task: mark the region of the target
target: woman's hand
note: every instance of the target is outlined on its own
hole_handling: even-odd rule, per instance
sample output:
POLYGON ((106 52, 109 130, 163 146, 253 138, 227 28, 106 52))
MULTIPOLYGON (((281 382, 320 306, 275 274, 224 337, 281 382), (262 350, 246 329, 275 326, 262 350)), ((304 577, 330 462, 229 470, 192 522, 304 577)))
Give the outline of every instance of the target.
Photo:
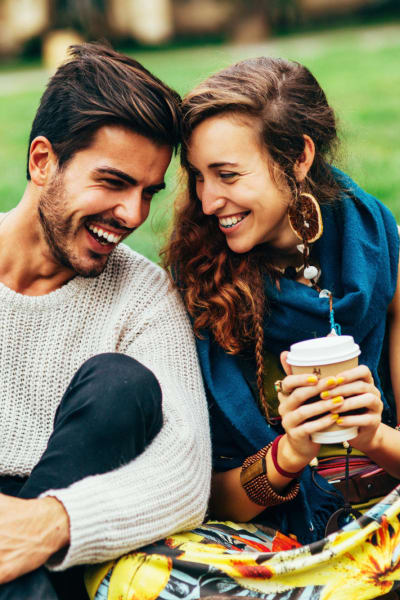
POLYGON ((301 468, 317 455, 320 445, 311 441, 311 434, 326 429, 335 422, 342 427, 359 426, 359 434, 351 442, 353 446, 367 453, 381 422, 382 404, 379 391, 374 385, 372 376, 368 368, 362 365, 339 374, 335 377, 326 377, 320 380, 311 374, 292 375, 286 361, 286 352, 281 355, 282 363, 288 375, 282 382, 282 391, 278 395, 280 403, 279 410, 286 433, 280 444, 279 464, 288 471, 294 471, 301 468), (343 412, 363 408, 363 414, 345 416, 343 412), (315 402, 307 403, 311 398, 315 398, 315 402))
POLYGON ((320 394, 324 391, 333 389, 337 383, 336 379, 330 377, 319 380, 314 374, 310 373, 293 375, 289 374, 282 382, 282 392, 278 393, 279 403, 279 412, 282 418, 282 426, 286 433, 279 445, 278 463, 287 471, 292 472, 299 470, 309 463, 318 453, 320 445, 311 441, 311 434, 324 430, 331 426, 338 418, 337 408, 338 400, 335 396, 328 400, 320 398, 320 394), (306 403, 313 398, 314 402, 306 403))
POLYGON ((380 425, 383 406, 381 399, 381 394, 374 384, 373 378, 369 369, 365 365, 361 365, 352 369, 342 372, 339 377, 344 381, 333 389, 323 394, 324 397, 329 399, 335 396, 341 396, 344 398, 343 403, 337 407, 337 412, 339 416, 336 423, 342 427, 352 427, 357 426, 359 431, 357 436, 350 441, 352 446, 368 455, 369 450, 374 446, 374 439, 380 425), (347 411, 359 410, 362 409, 361 414, 345 415, 347 411))

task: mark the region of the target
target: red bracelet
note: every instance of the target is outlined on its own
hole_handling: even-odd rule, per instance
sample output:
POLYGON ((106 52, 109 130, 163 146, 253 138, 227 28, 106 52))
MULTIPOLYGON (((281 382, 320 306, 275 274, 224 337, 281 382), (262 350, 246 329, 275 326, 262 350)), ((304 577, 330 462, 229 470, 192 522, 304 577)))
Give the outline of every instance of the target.
POLYGON ((275 468, 277 472, 281 475, 285 477, 294 479, 300 477, 304 470, 304 468, 297 472, 289 472, 283 469, 279 466, 277 458, 278 450, 278 446, 279 442, 283 435, 278 435, 274 440, 271 447, 271 457, 275 468))

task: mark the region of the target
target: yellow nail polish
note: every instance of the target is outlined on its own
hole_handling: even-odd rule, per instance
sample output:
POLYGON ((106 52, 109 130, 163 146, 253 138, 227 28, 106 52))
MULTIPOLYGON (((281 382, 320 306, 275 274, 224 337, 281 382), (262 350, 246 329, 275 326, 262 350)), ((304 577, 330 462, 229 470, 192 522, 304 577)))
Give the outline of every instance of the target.
POLYGON ((330 386, 335 386, 337 383, 336 379, 332 377, 327 380, 327 385, 330 386))
POLYGON ((332 420, 337 422, 339 419, 339 414, 335 413, 333 413, 330 415, 332 420))
POLYGON ((336 404, 340 404, 342 403, 344 399, 343 396, 337 396, 333 398, 332 399, 332 403, 336 404))
POLYGON ((342 377, 337 377, 336 379, 336 383, 339 385, 343 383, 344 383, 344 378, 342 377))
POLYGON ((336 421, 337 424, 342 424, 343 420, 342 418, 338 418, 336 421))
POLYGON ((314 375, 313 376, 309 376, 307 379, 307 382, 310 383, 316 383, 318 382, 318 378, 314 375))
POLYGON ((321 398, 324 399, 328 399, 330 396, 330 392, 328 391, 323 391, 320 395, 321 398))

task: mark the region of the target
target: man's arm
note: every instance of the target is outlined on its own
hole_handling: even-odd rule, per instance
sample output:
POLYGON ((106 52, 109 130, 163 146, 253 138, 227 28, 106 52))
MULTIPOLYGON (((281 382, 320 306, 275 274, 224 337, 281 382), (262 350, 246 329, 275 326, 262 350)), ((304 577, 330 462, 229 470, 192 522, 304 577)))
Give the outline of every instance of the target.
POLYGON ((55 568, 64 569, 76 564, 102 562, 177 531, 197 526, 204 518, 208 500, 211 466, 211 456, 206 402, 191 328, 183 307, 175 292, 168 290, 164 285, 143 315, 128 345, 119 349, 131 355, 153 371, 161 386, 164 418, 162 430, 146 450, 132 462, 112 472, 87 478, 63 490, 50 490, 45 494, 58 498, 67 511, 70 522, 70 544, 65 555, 55 568))
POLYGON ((0 532, 0 583, 4 583, 45 563, 56 569, 64 569, 77 564, 102 562, 178 531, 195 527, 203 521, 208 501, 211 466, 211 455, 206 402, 191 328, 183 307, 176 293, 167 289, 167 283, 160 285, 160 277, 154 290, 150 280, 146 296, 151 298, 142 314, 126 320, 127 333, 119 350, 134 357, 153 371, 161 386, 164 422, 162 429, 146 450, 133 461, 112 472, 85 478, 65 489, 47 491, 41 499, 25 500, 0 495, 0 517, 3 521, 0 532), (128 331, 133 322, 134 331, 128 331))

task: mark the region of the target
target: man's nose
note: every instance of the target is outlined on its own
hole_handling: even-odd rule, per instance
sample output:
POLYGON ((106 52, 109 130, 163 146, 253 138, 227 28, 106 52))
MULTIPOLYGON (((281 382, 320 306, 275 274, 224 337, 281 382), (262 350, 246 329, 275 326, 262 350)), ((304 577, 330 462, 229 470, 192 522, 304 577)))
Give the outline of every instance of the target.
POLYGON ((116 205, 113 210, 113 215, 119 222, 123 226, 127 228, 132 229, 139 227, 143 223, 147 216, 150 208, 149 203, 146 203, 139 190, 135 190, 135 192, 127 196, 116 205))

